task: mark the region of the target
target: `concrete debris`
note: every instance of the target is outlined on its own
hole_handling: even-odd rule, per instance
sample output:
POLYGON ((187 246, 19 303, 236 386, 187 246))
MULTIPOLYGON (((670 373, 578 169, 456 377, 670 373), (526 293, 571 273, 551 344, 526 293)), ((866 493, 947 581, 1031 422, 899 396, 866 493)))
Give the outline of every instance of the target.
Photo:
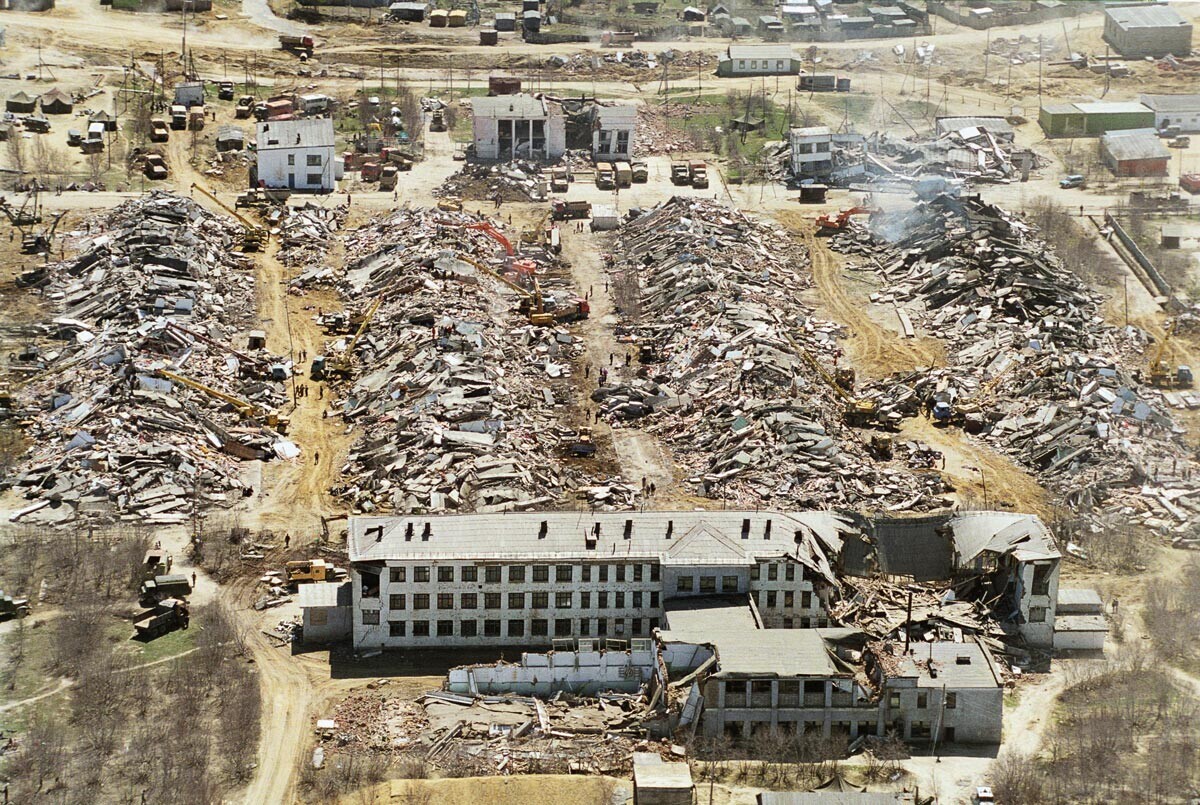
POLYGON ((11 389, 15 413, 25 419, 32 446, 4 483, 35 503, 14 515, 11 520, 64 522, 77 518, 108 519, 115 511, 121 519, 156 524, 183 522, 196 505, 231 505, 250 491, 239 478, 242 460, 267 460, 291 443, 266 424, 271 413, 286 402, 290 363, 259 349, 233 345, 239 331, 253 324, 255 287, 246 259, 234 251, 243 233, 238 222, 208 212, 189 199, 157 192, 126 203, 87 222, 85 228, 68 236, 69 248, 78 249, 77 257, 41 268, 30 282, 58 306, 61 314, 41 330, 56 340, 51 347, 27 347, 23 367, 32 374, 11 389), (228 395, 241 401, 237 406, 217 395, 228 395))
MULTIPOLYGON (((564 283, 550 274, 556 259, 544 251, 527 250, 514 262, 499 227, 472 215, 406 208, 347 237, 347 269, 336 285, 345 299, 366 309, 376 299, 381 305, 349 359, 361 368, 354 383, 344 388, 336 412, 360 434, 344 471, 347 483, 334 491, 359 511, 433 512, 518 510, 555 504, 567 490, 586 485, 564 457, 577 432, 559 424, 573 395, 571 379, 583 345, 565 326, 532 326, 514 307, 516 293, 485 272, 493 271, 518 284, 535 271, 548 303, 565 292, 564 283)), ((626 487, 600 484, 590 498, 599 505, 626 507, 633 503, 626 487)), ((346 349, 345 337, 331 345, 330 360, 346 349)))
POLYGON ((626 325, 624 331, 644 365, 633 383, 601 386, 592 396, 612 425, 647 417, 644 429, 664 437, 700 494, 731 500, 731 505, 750 506, 764 503, 798 509, 867 506, 900 510, 937 508, 943 505, 944 481, 935 473, 913 473, 900 464, 879 463, 870 458, 859 436, 841 422, 842 397, 814 371, 801 354, 838 356, 837 326, 817 319, 798 299, 811 282, 807 254, 787 234, 716 203, 675 197, 624 226, 614 251, 622 258, 610 268, 626 325), (622 300, 622 288, 640 286, 636 304, 622 300))
MULTIPOLYGON (((555 55, 546 59, 546 66, 552 71, 573 75, 585 73, 589 76, 599 74, 614 76, 628 75, 647 70, 659 70, 663 65, 660 55, 636 49, 626 50, 577 53, 569 56, 555 55)), ((694 76, 699 67, 710 73, 715 70, 718 59, 716 54, 697 51, 676 51, 669 51, 669 70, 672 75, 679 74, 694 76)))
POLYGON ((271 207, 266 217, 273 233, 278 235, 280 244, 277 259, 286 265, 293 266, 301 265, 320 266, 336 234, 340 229, 348 213, 348 205, 328 207, 308 203, 301 207, 281 205, 271 207))
POLYGON ((515 160, 510 162, 485 164, 479 163, 465 163, 457 172, 448 177, 442 185, 433 192, 435 197, 452 197, 477 200, 493 200, 499 195, 501 201, 544 201, 547 196, 547 180, 543 179, 540 165, 522 160, 515 160))
POLYGON ((704 110, 687 103, 675 103, 667 105, 658 105, 646 104, 638 106, 637 135, 634 142, 634 156, 645 156, 692 150, 701 146, 690 132, 681 130, 679 121, 686 120, 704 110))

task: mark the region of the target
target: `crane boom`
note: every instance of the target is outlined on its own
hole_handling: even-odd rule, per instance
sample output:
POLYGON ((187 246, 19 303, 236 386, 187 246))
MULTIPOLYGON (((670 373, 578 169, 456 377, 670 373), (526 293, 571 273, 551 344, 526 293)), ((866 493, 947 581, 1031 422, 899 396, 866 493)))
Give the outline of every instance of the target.
POLYGON ((233 406, 241 416, 248 418, 256 418, 260 412, 259 408, 254 404, 230 394, 217 390, 191 378, 162 369, 156 371, 161 377, 199 391, 233 406))
POLYGON ((1176 326, 1177 320, 1173 320, 1167 328, 1163 337, 1159 342, 1151 359, 1150 364, 1151 371, 1158 367, 1163 358, 1169 343, 1174 334, 1176 326))
POLYGON ((253 222, 219 199, 215 194, 194 181, 191 185, 192 190, 198 190, 222 209, 237 220, 244 228, 244 250, 258 250, 267 243, 268 230, 253 222))

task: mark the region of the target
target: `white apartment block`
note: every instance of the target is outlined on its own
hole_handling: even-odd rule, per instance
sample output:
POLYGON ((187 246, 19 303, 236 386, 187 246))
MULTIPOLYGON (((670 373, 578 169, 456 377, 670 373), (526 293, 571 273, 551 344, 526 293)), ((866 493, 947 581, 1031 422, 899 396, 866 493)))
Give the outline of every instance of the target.
POLYGON ((666 601, 734 594, 752 602, 764 628, 803 628, 827 625, 826 602, 836 580, 828 558, 846 522, 831 513, 723 512, 574 513, 560 512, 471 515, 351 518, 349 528, 354 647, 360 649, 407 647, 549 646, 556 637, 646 638, 663 625, 666 601))
POLYGON ((275 189, 288 189, 313 192, 330 192, 336 188, 336 181, 342 177, 342 162, 336 155, 333 122, 329 117, 320 119, 278 120, 258 123, 256 144, 257 160, 256 178, 259 186, 275 189))

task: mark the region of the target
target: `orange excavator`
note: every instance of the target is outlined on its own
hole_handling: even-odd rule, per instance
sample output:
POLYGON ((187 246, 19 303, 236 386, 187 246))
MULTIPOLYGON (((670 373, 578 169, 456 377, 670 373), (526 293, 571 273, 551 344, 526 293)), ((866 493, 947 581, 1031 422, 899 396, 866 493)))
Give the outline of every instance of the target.
POLYGON ((816 219, 818 236, 827 236, 845 230, 852 216, 862 214, 873 214, 879 212, 879 209, 861 206, 856 206, 840 211, 835 218, 827 214, 823 214, 816 219))
POLYGON ((467 224, 464 228, 482 231, 494 239, 504 248, 507 255, 510 256, 514 255, 514 250, 509 239, 493 226, 490 222, 483 221, 481 222, 467 224))

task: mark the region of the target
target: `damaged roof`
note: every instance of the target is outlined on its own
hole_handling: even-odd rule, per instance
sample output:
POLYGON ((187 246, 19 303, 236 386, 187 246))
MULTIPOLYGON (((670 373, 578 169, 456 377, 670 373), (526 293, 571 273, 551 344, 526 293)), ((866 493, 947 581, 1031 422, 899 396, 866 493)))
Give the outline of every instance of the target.
POLYGON ((977 512, 962 512, 950 520, 954 543, 960 566, 968 564, 984 552, 1014 555, 1020 561, 1061 558, 1061 554, 1056 547, 1050 531, 1036 515, 981 511, 977 512))
POLYGON ((1119 161, 1169 159, 1170 153, 1152 128, 1127 131, 1109 132, 1101 136, 1101 144, 1104 150, 1115 159, 1119 161))
POLYGON ((911 654, 900 658, 900 671, 894 675, 900 677, 917 677, 917 687, 980 688, 993 688, 1002 685, 1002 679, 989 653, 978 642, 961 643, 949 641, 914 644, 911 654), (933 673, 929 672, 932 663, 933 673))
POLYGON ((658 632, 660 640, 665 643, 683 643, 713 646, 716 652, 718 671, 711 676, 718 678, 749 676, 794 677, 813 677, 826 678, 851 675, 834 664, 824 638, 817 629, 767 629, 751 630, 735 628, 725 628, 709 623, 698 628, 676 629, 658 632))
POLYGON ((526 119, 546 118, 549 114, 546 102, 542 99, 526 94, 517 94, 486 97, 476 97, 471 99, 472 112, 475 117, 526 119))

